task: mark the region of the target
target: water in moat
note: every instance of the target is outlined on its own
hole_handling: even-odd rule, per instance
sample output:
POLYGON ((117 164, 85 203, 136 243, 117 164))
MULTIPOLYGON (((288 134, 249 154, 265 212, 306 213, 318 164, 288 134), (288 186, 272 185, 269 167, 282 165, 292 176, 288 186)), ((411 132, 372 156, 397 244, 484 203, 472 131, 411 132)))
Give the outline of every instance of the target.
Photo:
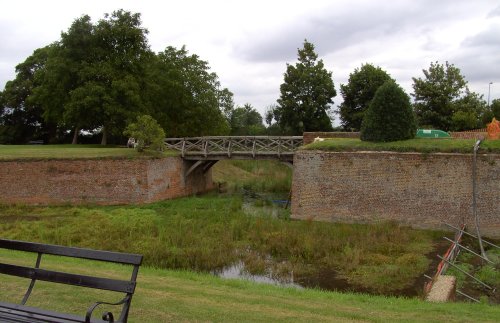
MULTIPOLYGON (((266 269, 258 274, 253 274, 245 268, 245 263, 240 261, 229 266, 212 272, 213 274, 225 279, 242 279, 256 282, 300 289, 307 288, 315 288, 325 290, 345 292, 376 293, 359 285, 349 283, 347 279, 340 277, 334 269, 328 269, 313 270, 314 274, 309 273, 305 275, 294 275, 293 271, 280 270, 276 270, 276 264, 271 261, 271 257, 267 255, 266 269)), ((248 190, 243 191, 243 209, 248 215, 269 214, 274 217, 286 217, 289 213, 284 210, 285 206, 290 207, 287 201, 288 197, 287 194, 259 194, 248 190)), ((395 296, 416 297, 422 296, 424 283, 428 280, 423 275, 414 281, 414 285, 390 293, 395 296)), ((440 244, 431 252, 426 256, 430 261, 426 275, 432 276, 439 261, 436 255, 441 254, 448 248, 446 243, 440 244)))
MULTIPOLYGON (((212 272, 213 274, 226 279, 242 279, 256 282, 300 289, 307 288, 312 288, 331 291, 379 294, 367 288, 357 285, 349 283, 347 279, 340 277, 334 269, 324 269, 317 271, 313 274, 309 274, 304 276, 296 276, 293 272, 284 273, 274 272, 271 263, 266 269, 264 274, 252 274, 245 268, 245 264, 241 261, 232 265, 212 272)), ((428 281, 422 273, 422 276, 415 280, 413 285, 402 289, 393 291, 390 295, 396 296, 415 297, 422 297, 424 284, 428 281)), ((439 262, 439 258, 435 255, 444 253, 448 246, 444 243, 438 246, 426 256, 431 262, 425 274, 432 277, 439 262)))

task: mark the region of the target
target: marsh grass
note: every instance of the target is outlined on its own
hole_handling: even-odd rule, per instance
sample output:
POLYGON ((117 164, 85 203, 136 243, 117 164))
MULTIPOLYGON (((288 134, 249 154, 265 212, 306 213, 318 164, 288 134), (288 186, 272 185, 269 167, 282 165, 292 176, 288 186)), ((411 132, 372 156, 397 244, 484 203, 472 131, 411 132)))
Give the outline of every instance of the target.
POLYGON ((227 183, 230 192, 238 192, 244 189, 249 189, 255 192, 268 192, 272 193, 281 192, 289 192, 291 186, 292 176, 292 172, 289 167, 277 161, 263 160, 220 160, 213 168, 213 178, 215 182, 223 182, 227 183))
POLYGON ((0 231, 5 238, 127 252, 138 253, 145 255, 145 265, 157 268, 182 269, 200 271, 211 271, 242 261, 249 264, 249 271, 262 272, 262 261, 270 259, 272 265, 287 263, 280 270, 294 272, 295 276, 306 275, 322 269, 333 269, 355 286, 359 285, 375 293, 389 293, 410 285, 427 270, 428 262, 425 255, 431 251, 438 236, 434 232, 414 230, 391 223, 382 223, 374 225, 321 223, 309 221, 289 221, 262 215, 248 215, 242 211, 242 198, 210 196, 186 198, 140 206, 81 206, 38 207, 34 206, 10 206, 4 205, 0 207, 0 231))

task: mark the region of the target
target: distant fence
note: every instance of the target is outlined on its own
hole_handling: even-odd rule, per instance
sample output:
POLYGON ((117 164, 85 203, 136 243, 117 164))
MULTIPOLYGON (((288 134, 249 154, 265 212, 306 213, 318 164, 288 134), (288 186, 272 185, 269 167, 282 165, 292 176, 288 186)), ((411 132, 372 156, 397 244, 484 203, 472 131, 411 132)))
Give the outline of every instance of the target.
POLYGON ((449 132, 453 139, 483 139, 487 138, 488 134, 486 128, 482 129, 478 129, 460 132, 449 132))

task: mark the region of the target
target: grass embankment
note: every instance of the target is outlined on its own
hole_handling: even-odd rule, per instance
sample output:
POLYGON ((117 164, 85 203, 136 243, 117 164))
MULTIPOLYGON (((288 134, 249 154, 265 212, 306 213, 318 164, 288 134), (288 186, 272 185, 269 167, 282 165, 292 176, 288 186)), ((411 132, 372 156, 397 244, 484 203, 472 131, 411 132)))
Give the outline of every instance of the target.
MULTIPOLYGON (((384 151, 407 152, 436 153, 472 153, 473 147, 476 141, 472 139, 427 139, 421 138, 403 141, 387 142, 369 142, 358 139, 346 138, 336 138, 334 139, 325 139, 324 141, 312 143, 301 148, 305 150, 343 151, 384 151)), ((480 146, 479 153, 500 153, 500 140, 484 140, 480 146)))
MULTIPOLYGON (((253 283, 239 280, 224 280, 210 275, 179 271, 165 270, 142 267, 139 272, 137 289, 132 302, 129 322, 295 322, 345 322, 359 321, 368 322, 497 322, 500 317, 500 307, 483 304, 434 304, 415 299, 409 299, 346 293, 327 292, 316 290, 300 290, 253 283)), ((105 292, 66 286, 37 282, 28 304, 45 308, 82 315, 88 306, 97 300, 117 301, 122 296, 105 292)), ((42 260, 42 266, 90 275, 101 275, 112 278, 129 278, 130 272, 129 268, 123 266, 94 262, 90 267, 87 262, 48 256, 42 260)), ((27 280, 0 275, 1 297, 2 301, 19 302, 27 287, 27 280)), ((14 261, 19 264, 34 264, 36 256, 2 251, 0 248, 0 260, 14 261)), ((96 314, 100 314, 104 310, 98 310, 96 314)))
POLYGON ((1 206, 0 211, 0 230, 2 237, 14 239, 144 254, 146 265, 161 268, 207 271, 225 267, 242 260, 250 273, 261 274, 270 271, 277 277, 290 277, 292 271, 297 281, 325 270, 335 271, 352 285, 374 293, 397 294, 399 290, 412 286, 415 280, 427 270, 429 262, 425 255, 433 250, 435 241, 440 240, 435 232, 414 230, 391 223, 371 225, 338 224, 307 221, 292 221, 279 219, 264 215, 250 216, 243 211, 240 197, 204 196, 167 201, 143 206, 88 207, 78 206, 41 207, 29 206, 1 206))
POLYGON ((126 148, 122 148, 114 146, 88 145, 0 145, 0 160, 34 159, 35 160, 66 159, 93 158, 139 158, 144 157, 148 158, 153 157, 171 156, 177 154, 174 152, 161 152, 147 151, 140 153, 134 149, 126 148))

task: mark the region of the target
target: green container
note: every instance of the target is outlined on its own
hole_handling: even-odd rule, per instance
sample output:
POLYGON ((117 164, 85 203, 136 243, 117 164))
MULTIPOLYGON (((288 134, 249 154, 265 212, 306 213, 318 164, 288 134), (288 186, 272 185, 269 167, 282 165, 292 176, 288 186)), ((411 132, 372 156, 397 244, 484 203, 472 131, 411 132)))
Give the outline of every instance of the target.
POLYGON ((416 137, 419 138, 451 138, 450 134, 446 132, 441 130, 427 129, 418 129, 417 132, 416 137))

